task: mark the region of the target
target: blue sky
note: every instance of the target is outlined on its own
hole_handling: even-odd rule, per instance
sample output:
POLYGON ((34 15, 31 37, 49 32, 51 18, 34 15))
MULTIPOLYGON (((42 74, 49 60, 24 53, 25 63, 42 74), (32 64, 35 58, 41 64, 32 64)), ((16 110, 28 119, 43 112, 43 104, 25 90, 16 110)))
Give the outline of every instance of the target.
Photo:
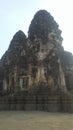
POLYGON ((64 40, 63 41, 63 45, 65 49, 73 53, 73 21, 73 13, 72 15, 73 9, 73 4, 72 0, 11 0, 13 1, 7 0, 0 0, 0 59, 1 57, 7 49, 14 34, 19 30, 22 30, 27 36, 28 29, 31 21, 34 15, 38 10, 43 9, 44 9, 51 13, 51 14, 59 25, 59 27, 62 31, 62 36, 64 40))

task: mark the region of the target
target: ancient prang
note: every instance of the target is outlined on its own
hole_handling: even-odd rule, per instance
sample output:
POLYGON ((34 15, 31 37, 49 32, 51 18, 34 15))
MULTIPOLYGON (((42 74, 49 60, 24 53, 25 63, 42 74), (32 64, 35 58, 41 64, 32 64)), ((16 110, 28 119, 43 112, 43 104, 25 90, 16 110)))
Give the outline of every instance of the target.
POLYGON ((73 112, 73 57, 72 53, 65 51, 64 50, 62 44, 63 39, 61 36, 61 31, 59 28, 59 26, 51 15, 45 10, 40 10, 35 14, 33 19, 29 27, 28 33, 28 37, 26 37, 24 33, 21 30, 16 33, 11 41, 8 49, 5 53, 0 60, 0 110, 39 110, 55 112, 73 112))

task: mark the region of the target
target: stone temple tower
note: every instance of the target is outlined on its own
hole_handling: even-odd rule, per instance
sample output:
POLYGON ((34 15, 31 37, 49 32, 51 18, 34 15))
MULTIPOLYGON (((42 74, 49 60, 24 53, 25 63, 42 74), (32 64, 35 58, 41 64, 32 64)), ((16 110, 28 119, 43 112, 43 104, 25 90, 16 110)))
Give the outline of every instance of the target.
POLYGON ((66 51, 64 51, 62 44, 61 30, 60 31, 59 26, 54 19, 52 15, 45 10, 39 10, 34 16, 29 27, 28 33, 28 37, 26 37, 24 33, 20 30, 14 35, 12 40, 11 41, 8 49, 3 56, 0 61, 0 110, 37 110, 52 111, 57 112, 57 111, 61 112, 63 111, 69 112, 73 112, 73 57, 71 53, 66 51))
POLYGON ((57 23, 55 21, 53 17, 48 12, 44 10, 41 10, 37 12, 34 17, 32 21, 31 22, 28 33, 29 34, 28 36, 30 43, 31 48, 34 50, 34 54, 36 57, 38 65, 37 66, 37 72, 36 79, 37 83, 41 81, 42 82, 46 82, 49 87, 50 84, 50 88, 51 90, 53 86, 53 89, 57 89, 60 88, 62 90, 66 91, 65 77, 63 71, 60 59, 60 50, 63 51, 62 46, 62 41, 61 32, 58 27, 59 27, 57 23))

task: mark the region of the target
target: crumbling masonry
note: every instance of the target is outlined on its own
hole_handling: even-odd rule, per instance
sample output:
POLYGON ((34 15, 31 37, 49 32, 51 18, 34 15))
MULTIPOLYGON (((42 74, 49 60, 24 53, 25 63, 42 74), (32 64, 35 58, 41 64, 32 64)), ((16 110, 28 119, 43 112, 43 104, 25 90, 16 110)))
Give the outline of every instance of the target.
POLYGON ((56 111, 63 112, 73 112, 73 57, 71 53, 69 52, 64 51, 62 44, 61 30, 59 30, 59 27, 52 16, 48 12, 44 10, 39 10, 35 15, 29 27, 28 35, 28 39, 22 31, 19 31, 16 33, 11 41, 8 49, 3 56, 0 61, 0 110, 40 110, 58 112, 56 111))

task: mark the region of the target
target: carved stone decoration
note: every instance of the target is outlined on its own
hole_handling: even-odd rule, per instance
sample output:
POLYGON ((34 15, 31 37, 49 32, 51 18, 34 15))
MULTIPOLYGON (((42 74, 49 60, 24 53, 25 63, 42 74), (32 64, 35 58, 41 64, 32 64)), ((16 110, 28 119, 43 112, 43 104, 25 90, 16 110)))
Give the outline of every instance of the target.
POLYGON ((0 60, 0 110, 40 110, 58 112, 73 112, 73 55, 69 52, 64 51, 63 47, 62 46, 62 41, 61 32, 59 28, 59 26, 51 15, 50 13, 49 13, 45 10, 39 10, 34 16, 29 27, 28 33, 28 37, 26 37, 24 33, 20 30, 14 35, 12 40, 11 41, 8 49, 0 60))

